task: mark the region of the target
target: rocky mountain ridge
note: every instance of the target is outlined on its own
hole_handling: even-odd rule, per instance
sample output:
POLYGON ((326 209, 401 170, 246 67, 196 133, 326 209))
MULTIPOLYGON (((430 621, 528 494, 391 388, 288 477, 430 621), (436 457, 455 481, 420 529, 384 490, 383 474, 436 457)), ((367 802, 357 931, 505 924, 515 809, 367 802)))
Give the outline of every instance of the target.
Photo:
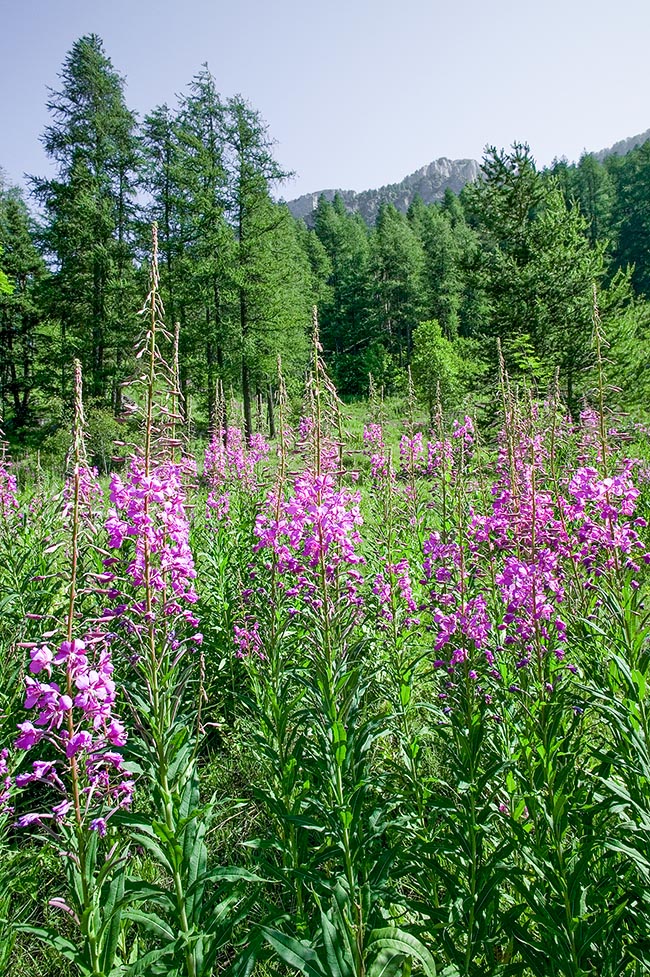
POLYGON ((428 164, 404 178, 401 182, 360 192, 330 189, 303 195, 286 203, 294 217, 310 222, 321 195, 331 202, 338 193, 351 213, 358 213, 371 225, 375 220, 381 203, 392 203, 399 211, 406 212, 417 194, 426 204, 442 200, 447 188, 458 194, 465 184, 476 179, 480 171, 480 164, 474 159, 451 160, 443 157, 428 164))
POLYGON ((650 128, 642 133, 636 135, 619 141, 609 148, 591 153, 601 164, 607 156, 616 155, 621 156, 625 155, 633 149, 641 145, 650 139, 650 128))
MULTIPOLYGON (((327 189, 303 195, 286 203, 293 216, 311 225, 321 195, 331 202, 338 193, 342 199, 347 210, 352 213, 359 213, 368 224, 374 224, 381 203, 392 203, 400 212, 405 212, 418 194, 426 205, 442 200, 447 189, 457 193, 468 183, 478 178, 480 171, 480 163, 473 159, 452 160, 442 156, 417 170, 398 183, 359 192, 339 189, 327 189)), ((650 139, 650 130, 620 141, 610 147, 593 153, 594 157, 601 162, 609 155, 623 155, 650 139)))

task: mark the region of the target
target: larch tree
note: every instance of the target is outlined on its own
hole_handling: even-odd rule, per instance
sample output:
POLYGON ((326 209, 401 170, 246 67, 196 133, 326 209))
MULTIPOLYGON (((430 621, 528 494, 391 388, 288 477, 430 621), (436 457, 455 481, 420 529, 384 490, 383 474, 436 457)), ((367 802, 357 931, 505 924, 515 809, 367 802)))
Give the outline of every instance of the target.
POLYGON ((321 339, 325 353, 329 358, 339 390, 343 393, 359 393, 366 389, 369 369, 378 374, 372 355, 383 341, 378 333, 377 318, 373 313, 370 239, 368 229, 360 216, 347 214, 342 198, 338 194, 331 203, 321 196, 315 213, 314 228, 329 260, 331 269, 327 284, 327 292, 320 311, 321 339))
POLYGON ((57 168, 54 179, 32 178, 32 189, 44 208, 46 223, 44 241, 55 270, 51 310, 61 324, 63 369, 74 354, 81 358, 91 396, 108 400, 119 410, 120 383, 126 370, 125 357, 133 338, 135 323, 133 315, 138 306, 133 257, 135 182, 138 158, 134 116, 124 101, 124 82, 114 68, 99 37, 93 33, 76 40, 62 67, 60 91, 51 91, 48 106, 53 121, 46 129, 42 140, 47 153, 57 168))
POLYGON ((225 107, 209 68, 205 64, 194 78, 181 102, 179 121, 180 184, 185 208, 185 229, 183 289, 187 323, 186 333, 196 353, 201 357, 193 362, 193 370, 205 392, 210 424, 214 422, 213 412, 218 379, 224 382, 237 376, 232 360, 235 355, 233 312, 236 297, 233 276, 235 249, 233 233, 226 219, 228 179, 225 165, 226 137, 225 107))
MULTIPOLYGON (((235 236, 234 282, 237 294, 237 318, 240 373, 246 435, 249 439, 253 429, 252 397, 259 363, 260 337, 268 330, 272 317, 271 308, 277 304, 278 264, 283 258, 276 252, 278 237, 288 219, 287 212, 272 201, 271 192, 290 176, 276 161, 267 128, 260 116, 240 95, 227 100, 225 129, 227 182, 226 212, 235 236)), ((284 314, 287 326, 293 321, 289 309, 285 305, 284 314)), ((284 292, 286 299, 296 295, 292 287, 284 292)))
POLYGON ((10 421, 13 428, 19 429, 25 426, 29 417, 33 396, 39 380, 37 376, 39 358, 45 350, 47 341, 40 333, 41 315, 38 299, 39 285, 47 276, 45 264, 37 249, 33 221, 19 190, 14 187, 7 187, 0 181, 0 250, 7 287, 3 288, 0 281, 0 379, 3 423, 10 421))
POLYGON ((374 233, 371 238, 372 252, 372 275, 379 329, 389 351, 395 355, 400 366, 410 364, 413 351, 413 333, 423 315, 423 276, 425 261, 424 249, 407 218, 392 205, 382 205, 379 210, 374 233))

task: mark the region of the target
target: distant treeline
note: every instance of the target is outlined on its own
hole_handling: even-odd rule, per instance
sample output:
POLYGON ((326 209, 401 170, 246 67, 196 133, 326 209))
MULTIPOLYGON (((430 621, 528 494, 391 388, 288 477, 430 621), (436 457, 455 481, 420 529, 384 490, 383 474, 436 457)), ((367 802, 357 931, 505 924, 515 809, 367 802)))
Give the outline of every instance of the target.
POLYGON ((132 350, 145 324, 137 315, 146 295, 152 221, 158 224, 162 296, 170 329, 179 322, 182 387, 205 422, 210 422, 218 381, 243 399, 246 428, 252 431, 256 406, 273 394, 279 355, 288 381, 297 390, 308 360, 312 305, 318 305, 324 353, 342 395, 365 395, 370 376, 389 393, 404 387, 408 365, 424 402, 432 409, 439 396, 451 408, 469 392, 485 400, 496 375, 499 344, 509 375, 544 385, 556 381, 573 410, 594 387, 594 321, 598 323, 607 381, 622 406, 641 405, 646 397, 650 275, 650 143, 601 163, 588 154, 576 165, 558 161, 548 171, 538 172, 527 145, 486 149, 480 181, 432 206, 416 200, 405 216, 389 204, 381 208, 374 228, 346 212, 341 200, 320 201, 311 230, 274 199, 288 175, 277 162, 264 120, 241 96, 222 98, 206 65, 196 74, 175 107, 158 106, 140 122, 126 105, 123 83, 95 34, 77 40, 62 66, 59 91, 49 93, 50 122, 42 142, 56 169, 53 179, 29 178, 39 217, 33 217, 19 189, 0 183, 0 401, 5 428, 16 441, 51 435, 67 417, 71 393, 71 361, 78 356, 84 368, 91 415, 101 425, 122 412, 122 388, 136 368, 132 350))

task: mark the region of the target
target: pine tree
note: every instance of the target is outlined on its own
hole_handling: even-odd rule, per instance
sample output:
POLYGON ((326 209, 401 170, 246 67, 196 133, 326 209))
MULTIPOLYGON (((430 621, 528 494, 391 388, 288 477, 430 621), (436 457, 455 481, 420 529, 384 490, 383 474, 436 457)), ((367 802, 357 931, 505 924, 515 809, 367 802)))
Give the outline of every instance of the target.
POLYGON ((135 175, 138 159, 134 117, 124 102, 124 83, 105 53, 101 39, 95 34, 82 37, 74 44, 62 67, 60 91, 52 92, 47 106, 54 120, 44 133, 43 143, 58 172, 53 180, 32 178, 33 191, 44 206, 46 218, 45 243, 55 267, 55 282, 51 291, 52 313, 58 317, 62 334, 63 357, 66 362, 75 354, 81 358, 92 396, 112 399, 115 407, 119 407, 120 382, 126 369, 125 352, 130 348, 135 325, 133 313, 137 308, 137 294, 134 289, 133 242, 135 175))
POLYGON ((377 315, 373 315, 371 257, 368 229, 360 216, 348 214, 341 198, 338 194, 332 203, 320 197, 315 215, 314 229, 329 259, 331 272, 328 282, 328 292, 320 309, 321 343, 330 361, 337 385, 342 393, 356 394, 366 390, 369 369, 376 375, 380 372, 373 361, 377 358, 377 346, 383 347, 383 340, 379 333, 377 315))
POLYGON ((38 300, 38 286, 46 276, 46 266, 36 247, 33 222, 20 192, 17 188, 4 186, 0 178, 0 250, 4 269, 8 272, 6 292, 0 289, 0 376, 3 423, 10 421, 13 427, 20 430, 27 423, 35 390, 42 378, 37 375, 38 368, 47 350, 46 339, 39 330, 42 318, 38 300))
MULTIPOLYGON (((269 303, 276 298, 277 266, 283 259, 274 252, 278 236, 287 220, 287 213, 272 202, 271 191, 291 175, 282 169, 275 159, 272 151, 273 145, 264 122, 256 111, 239 95, 227 100, 225 130, 227 183, 226 212, 235 234, 234 280, 237 293, 238 349, 246 434, 249 438, 253 430, 252 395, 257 370, 260 338, 268 329, 272 317, 269 303)), ((307 323, 296 323, 303 331, 307 323)))
POLYGON ((423 281, 425 254, 421 243, 405 216, 397 211, 393 205, 382 205, 379 210, 374 233, 371 239, 373 255, 372 262, 373 287, 379 323, 379 330, 391 352, 396 355, 399 366, 408 365, 411 361, 413 349, 413 333, 423 315, 424 306, 423 281))
POLYGON ((484 328, 486 358, 496 365, 496 337, 500 339, 509 370, 512 374, 531 372, 538 379, 548 381, 558 367, 571 409, 576 408, 580 382, 585 378, 584 370, 591 362, 590 341, 593 311, 593 287, 602 281, 605 271, 604 245, 590 247, 587 223, 578 208, 568 206, 561 191, 552 179, 544 179, 537 170, 527 145, 516 144, 510 153, 489 150, 483 166, 484 179, 468 190, 465 196, 478 228, 484 250, 477 257, 478 270, 483 277, 488 303, 488 312, 484 328))

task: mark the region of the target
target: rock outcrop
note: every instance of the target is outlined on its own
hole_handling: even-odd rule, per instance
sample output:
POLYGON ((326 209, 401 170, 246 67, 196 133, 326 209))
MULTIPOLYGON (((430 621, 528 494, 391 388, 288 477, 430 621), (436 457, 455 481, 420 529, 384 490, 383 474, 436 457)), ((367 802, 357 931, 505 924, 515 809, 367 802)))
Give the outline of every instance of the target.
POLYGON ((443 157, 432 162, 406 177, 399 183, 360 192, 329 189, 304 195, 286 203, 294 216, 311 224, 321 194, 330 202, 339 193, 348 211, 361 215, 368 224, 374 224, 381 203, 391 203, 400 211, 405 212, 418 194, 426 204, 442 200, 447 189, 457 193, 468 183, 476 179, 480 171, 480 164, 472 159, 452 160, 443 157))

